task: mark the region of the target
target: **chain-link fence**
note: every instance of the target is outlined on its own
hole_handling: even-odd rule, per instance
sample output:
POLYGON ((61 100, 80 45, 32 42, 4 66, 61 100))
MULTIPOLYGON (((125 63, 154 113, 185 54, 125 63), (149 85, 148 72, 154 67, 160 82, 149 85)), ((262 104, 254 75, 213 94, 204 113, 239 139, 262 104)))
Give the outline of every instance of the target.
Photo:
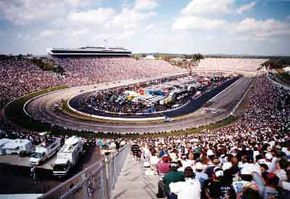
POLYGON ((87 199, 109 199, 112 191, 114 187, 119 174, 120 174, 122 168, 129 151, 129 146, 125 146, 117 152, 108 155, 102 158, 97 162, 84 170, 73 177, 64 182, 41 196, 40 199, 53 199, 57 198, 64 199, 80 199, 78 198, 87 199))

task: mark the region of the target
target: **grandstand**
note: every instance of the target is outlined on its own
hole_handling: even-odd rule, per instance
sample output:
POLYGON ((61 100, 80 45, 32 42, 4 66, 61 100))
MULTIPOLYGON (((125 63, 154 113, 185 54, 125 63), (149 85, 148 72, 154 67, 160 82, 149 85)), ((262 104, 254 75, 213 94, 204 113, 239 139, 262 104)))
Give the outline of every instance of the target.
MULTIPOLYGON (((209 128, 192 135, 186 134, 193 131, 188 129, 181 131, 182 134, 173 136, 160 134, 157 138, 147 136, 136 138, 105 139, 96 145, 97 136, 87 137, 89 132, 80 132, 84 137, 84 146, 96 152, 95 147, 110 146, 123 143, 138 144, 143 154, 141 163, 136 161, 131 155, 126 159, 129 150, 128 146, 120 150, 119 154, 112 156, 105 162, 103 158, 90 167, 61 185, 53 187, 51 191, 40 197, 45 198, 84 198, 90 194, 95 197, 106 194, 120 198, 130 198, 131 190, 138 192, 142 191, 139 184, 144 182, 143 178, 135 178, 136 173, 140 176, 145 175, 144 179, 153 179, 150 185, 151 190, 145 193, 151 196, 159 191, 158 174, 166 175, 169 170, 163 172, 160 165, 163 160, 163 156, 182 163, 178 169, 183 173, 188 165, 193 169, 196 174, 202 173, 208 180, 199 179, 198 174, 195 180, 201 184, 197 192, 191 188, 187 193, 193 192, 197 194, 201 194, 210 189, 209 184, 213 175, 224 173, 220 178, 224 184, 216 183, 232 190, 233 196, 227 198, 234 198, 239 194, 246 194, 239 190, 234 190, 235 184, 242 182, 234 176, 248 175, 251 180, 247 183, 254 184, 259 181, 261 189, 254 190, 258 197, 267 194, 266 189, 270 187, 275 198, 289 198, 290 192, 290 171, 289 160, 290 154, 289 121, 290 105, 289 107, 289 91, 271 82, 265 72, 257 70, 265 60, 261 59, 219 58, 206 58, 200 62, 195 71, 204 78, 197 78, 197 84, 191 86, 207 84, 208 78, 203 75, 209 72, 216 72, 220 73, 229 71, 235 73, 246 71, 256 74, 250 87, 240 101, 244 110, 238 120, 220 128, 214 129, 209 128), (118 180, 117 177, 123 164, 129 168, 124 167, 118 180), (277 197, 283 193, 286 197, 277 197), (107 182, 102 179, 112 180, 107 182), (101 183, 97 185, 91 182, 101 183), (136 183, 139 187, 133 187, 136 183), (217 168, 219 173, 215 174, 217 168)), ((130 56, 122 56, 110 54, 104 55, 69 54, 59 56, 55 50, 50 55, 50 59, 65 71, 61 74, 50 70, 45 72, 37 63, 26 57, 20 59, 14 56, 8 59, 0 59, 0 97, 1 107, 11 100, 31 92, 54 86, 67 85, 71 87, 82 85, 90 85, 83 88, 87 93, 89 89, 102 89, 101 85, 109 88, 118 85, 126 86, 130 83, 139 81, 143 78, 158 83, 157 79, 186 73, 186 70, 174 66, 163 60, 147 60, 142 58, 137 60, 130 56), (88 84, 104 83, 96 86, 88 84), (125 85, 119 80, 126 80, 125 85)), ((59 93, 55 92, 33 100, 36 106, 38 102, 42 108, 33 108, 31 112, 41 116, 41 122, 47 122, 46 118, 52 118, 51 129, 58 125, 64 115, 61 111, 52 112, 48 105, 54 105, 69 98, 60 97, 60 100, 53 101, 59 93), (50 117, 42 117, 44 113, 50 117)), ((0 138, 16 138, 29 139, 36 146, 46 139, 57 137, 64 138, 62 132, 66 127, 59 131, 57 135, 44 135, 10 126, 6 124, 2 126, 0 116, 0 138)), ((148 124, 156 128, 176 125, 185 127, 187 120, 193 124, 192 118, 182 118, 176 121, 148 124)), ((14 183, 18 180, 10 180, 15 174, 8 160, 5 160, 10 174, 5 176, 1 173, 1 178, 14 185, 22 185, 32 180, 27 176, 26 182, 14 183)), ((81 87, 62 89, 63 95, 79 95, 81 87)), ((99 122, 100 126, 105 127, 100 132, 109 134, 107 129, 111 130, 115 127, 121 127, 119 123, 109 123, 107 128, 104 123, 99 122)), ((126 122, 131 133, 140 132, 141 127, 147 128, 143 123, 130 126, 126 122)), ((163 85, 159 88, 145 84, 151 91, 163 89, 163 85)), ((84 121, 78 122, 76 130, 80 131, 81 126, 86 125, 84 121)), ((74 125, 73 120, 67 120, 68 116, 63 120, 70 126, 74 125)), ((220 75, 211 74, 215 82, 220 75)), ((170 86, 167 81, 164 85, 164 90, 170 86)), ((21 192, 28 192, 30 188, 26 190, 21 186, 21 192)), ((183 77, 180 81, 182 83, 186 82, 187 78, 183 77)), ((43 178, 40 185, 47 186, 43 178)), ((228 96, 233 99, 233 92, 228 96)), ((212 113, 206 112, 207 117, 212 113)), ((217 114, 219 110, 212 110, 217 114)), ((42 192, 48 191, 46 187, 42 192)), ((207 119, 212 121, 212 116, 207 119)), ((179 82, 174 81, 173 85, 179 82)), ((19 106, 22 111, 23 106, 19 106)), ((196 198, 206 198, 202 196, 196 198)))
POLYGON ((73 49, 67 48, 54 48, 48 49, 48 53, 53 56, 131 56, 131 51, 128 50, 124 48, 116 48, 110 47, 112 48, 98 47, 83 47, 79 48, 71 48, 73 49))
POLYGON ((10 60, 1 60, 0 63, 0 107, 6 103, 19 97, 31 92, 43 89, 50 87, 58 86, 64 84, 64 80, 58 77, 58 75, 52 72, 48 71, 44 71, 36 65, 27 59, 16 60, 15 58, 10 60))
POLYGON ((35 61, 29 57, 24 57, 19 58, 14 56, 3 57, 0 61, 0 97, 0 107, 2 107, 10 101, 31 92, 51 87, 63 85, 72 86, 86 85, 107 82, 117 81, 127 79, 134 79, 152 77, 168 76, 186 72, 186 71, 177 67, 173 66, 167 62, 162 60, 137 60, 131 57, 131 52, 123 48, 82 47, 84 48, 73 49, 59 48, 60 49, 53 48, 49 50, 49 59, 42 58, 48 60, 52 60, 52 63, 56 63, 64 72, 60 74, 53 71, 45 71, 32 61, 35 61))
POLYGON ((206 70, 215 71, 231 71, 242 72, 240 71, 254 72, 260 67, 262 63, 263 63, 268 60, 267 59, 245 58, 204 58, 206 59, 201 59, 196 70, 203 70, 208 71, 206 70))
POLYGON ((105 82, 117 81, 127 79, 135 79, 155 77, 165 76, 167 75, 169 76, 186 72, 186 70, 178 68, 163 60, 149 60, 141 59, 137 60, 131 57, 126 57, 114 56, 109 56, 104 57, 92 56, 77 56, 53 57, 58 64, 65 70, 66 75, 66 79, 69 84, 73 86, 80 85, 84 85, 105 82))

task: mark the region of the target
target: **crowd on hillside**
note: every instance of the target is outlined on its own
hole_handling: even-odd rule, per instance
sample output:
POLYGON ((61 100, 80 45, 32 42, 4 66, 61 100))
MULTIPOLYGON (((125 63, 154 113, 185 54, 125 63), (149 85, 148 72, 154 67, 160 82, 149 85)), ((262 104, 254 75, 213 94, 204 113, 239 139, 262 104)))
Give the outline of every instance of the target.
POLYGON ((147 60, 143 59, 137 60, 131 57, 105 58, 79 57, 72 58, 70 57, 64 57, 60 58, 54 58, 66 72, 67 76, 67 79, 71 82, 73 86, 77 85, 81 85, 113 81, 129 79, 136 79, 152 77, 158 77, 166 75, 172 75, 185 71, 171 65, 169 63, 162 60, 147 60))
MULTIPOLYGON (((76 57, 60 57, 58 58, 54 57, 54 61, 65 71, 61 74, 50 71, 43 71, 29 59, 25 58, 15 59, 17 58, 5 59, 0 59, 0 107, 2 107, 8 102, 25 94, 46 88, 61 85, 76 86, 81 85, 85 85, 104 82, 116 81, 128 79, 135 79, 159 77, 168 75, 172 75, 185 72, 185 70, 174 66, 165 61, 161 60, 136 59, 129 57, 116 58, 76 57)), ((235 59, 225 58, 221 59, 213 58, 205 58, 207 59, 202 59, 197 68, 198 69, 231 71, 242 70, 256 70, 264 60, 258 59, 235 59)))
POLYGON ((214 130, 206 130, 199 134, 193 135, 174 136, 154 138, 146 138, 135 140, 135 145, 138 144, 143 155, 144 162, 144 166, 151 167, 152 171, 163 177, 158 184, 158 190, 157 197, 162 197, 183 199, 210 198, 217 198, 221 199, 236 198, 248 199, 252 198, 275 199, 283 199, 290 198, 290 92, 283 89, 276 87, 264 76, 257 78, 254 83, 250 94, 247 98, 247 109, 245 113, 238 122, 222 128, 214 130))
MULTIPOLYGON (((173 136, 154 138, 141 138, 135 141, 140 147, 146 167, 152 168, 152 172, 159 174, 162 178, 158 184, 158 197, 163 197, 183 199, 198 198, 239 198, 244 199, 249 198, 278 199, 290 198, 290 137, 289 133, 290 125, 290 92, 273 84, 263 75, 255 79, 246 102, 246 113, 235 123, 219 129, 211 130, 205 130, 199 134, 193 135, 173 136)), ((0 61, 0 83, 1 103, 37 89, 68 83, 67 78, 73 76, 75 71, 84 72, 83 76, 90 75, 80 69, 80 64, 70 64, 71 69, 63 68, 72 73, 63 79, 52 73, 42 71, 27 60, 17 61, 0 61)), ((32 140, 34 144, 38 144, 46 137, 38 134, 24 132, 19 131, 0 132, 0 137, 17 138, 26 138, 32 140)), ((85 84, 94 80, 88 79, 83 82, 72 82, 68 85, 85 84)), ((116 79, 123 78, 118 72, 112 73, 116 79)), ((137 73, 132 73, 129 78, 137 77, 137 73)), ((90 143, 95 143, 94 139, 86 141, 90 143)), ((134 153, 139 155, 134 148, 134 153)), ((83 62, 75 60, 78 63, 83 62)), ((75 77, 82 77, 77 75, 75 77)))
POLYGON ((237 58, 204 58, 206 59, 201 59, 200 62, 197 67, 194 67, 194 69, 201 70, 207 70, 226 71, 247 71, 251 72, 251 71, 255 72, 267 59, 257 59, 251 58, 253 59, 237 58))
POLYGON ((10 60, 1 60, 0 63, 0 107, 1 107, 8 102, 28 93, 46 88, 60 85, 64 83, 64 82, 58 75, 51 72, 41 70, 38 66, 34 65, 31 61, 26 59, 18 60, 8 59, 10 60))
POLYGON ((164 61, 160 60, 143 60, 137 61, 133 58, 55 58, 57 63, 64 69, 64 73, 62 74, 42 70, 29 59, 24 58, 18 59, 14 58, 8 59, 0 59, 0 107, 3 107, 6 103, 19 97, 25 94, 46 88, 62 85, 74 86, 81 85, 85 85, 97 83, 115 81, 127 79, 137 79, 149 77, 158 77, 168 75, 173 75, 184 71, 175 67, 164 61))

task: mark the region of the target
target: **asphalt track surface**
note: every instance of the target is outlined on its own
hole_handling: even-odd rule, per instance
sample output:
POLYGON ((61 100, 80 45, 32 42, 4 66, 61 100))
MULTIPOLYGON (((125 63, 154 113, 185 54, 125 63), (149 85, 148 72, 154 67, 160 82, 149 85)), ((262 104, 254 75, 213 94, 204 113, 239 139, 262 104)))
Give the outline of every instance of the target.
POLYGON ((94 109, 89 107, 86 105, 84 106, 86 99, 93 93, 91 92, 87 92, 76 96, 69 101, 69 106, 81 112, 83 112, 87 114, 103 116, 111 118, 147 118, 162 117, 166 116, 167 117, 172 118, 191 113, 195 111, 199 108, 207 101, 217 94, 218 93, 225 89, 237 80, 240 77, 236 77, 228 80, 217 87, 206 90, 201 96, 195 99, 192 99, 192 96, 188 96, 186 100, 182 105, 178 107, 173 109, 169 109, 164 111, 160 111, 152 113, 140 114, 128 114, 124 113, 120 115, 116 113, 111 113, 94 109))
POLYGON ((239 79, 214 97, 207 103, 196 111, 186 115, 174 118, 172 122, 146 123, 133 123, 115 122, 113 123, 101 121, 84 120, 62 111, 53 112, 53 106, 62 100, 67 100, 86 91, 87 92, 110 88, 114 86, 126 85, 134 82, 127 80, 112 84, 102 84, 69 88, 40 96, 29 102, 25 108, 28 114, 35 119, 43 122, 69 129, 102 132, 131 133, 150 133, 167 132, 177 130, 182 130, 202 126, 219 121, 229 116, 234 110, 236 106, 242 98, 244 94, 247 90, 253 78, 245 76, 239 79))

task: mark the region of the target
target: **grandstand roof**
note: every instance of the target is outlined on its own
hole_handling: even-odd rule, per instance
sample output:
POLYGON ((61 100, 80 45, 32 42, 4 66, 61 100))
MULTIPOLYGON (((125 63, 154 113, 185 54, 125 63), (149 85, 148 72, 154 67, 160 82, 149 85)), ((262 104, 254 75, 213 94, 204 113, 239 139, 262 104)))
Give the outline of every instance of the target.
POLYGON ((48 49, 48 54, 52 55, 53 56, 131 56, 131 51, 121 47, 108 47, 110 48, 102 47, 82 47, 78 48, 54 48, 48 49))

